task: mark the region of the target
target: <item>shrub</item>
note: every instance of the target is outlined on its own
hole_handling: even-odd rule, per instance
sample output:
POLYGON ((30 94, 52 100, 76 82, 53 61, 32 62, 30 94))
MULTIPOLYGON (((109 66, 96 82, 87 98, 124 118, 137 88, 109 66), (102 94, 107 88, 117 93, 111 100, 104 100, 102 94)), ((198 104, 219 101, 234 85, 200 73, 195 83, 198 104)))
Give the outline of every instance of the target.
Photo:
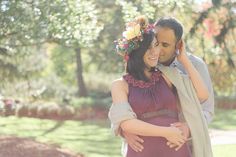
POLYGON ((49 118, 56 119, 58 118, 60 110, 60 106, 56 105, 52 105, 48 106, 48 111, 47 115, 49 118))
POLYGON ((15 113, 17 117, 21 117, 29 115, 28 114, 28 109, 27 105, 26 105, 20 104, 22 105, 18 105, 16 108, 16 112, 15 113))
POLYGON ((111 101, 111 97, 104 98, 102 99, 89 97, 87 98, 76 98, 72 99, 71 104, 73 106, 75 106, 76 110, 77 110, 75 118, 76 119, 84 120, 85 119, 102 118, 108 117, 107 116, 108 108, 110 107, 111 101))
POLYGON ((96 98, 89 97, 85 98, 73 98, 70 103, 70 105, 71 105, 77 108, 78 109, 91 107, 92 108, 99 108, 108 109, 111 103, 111 97, 100 99, 102 98, 96 98))
POLYGON ((73 107, 69 106, 62 106, 59 111, 58 114, 60 118, 64 119, 68 119, 72 118, 75 114, 75 109, 73 107))
POLYGON ((31 117, 37 117, 38 105, 36 104, 31 104, 33 105, 28 105, 28 116, 31 117))
POLYGON ((85 106, 92 106, 95 102, 95 100, 90 97, 85 98, 83 97, 81 98, 73 98, 70 103, 70 105, 71 105, 77 108, 81 108, 85 106))
POLYGON ((37 113, 37 117, 42 118, 47 118, 48 108, 48 106, 46 105, 38 105, 37 113))
POLYGON ((220 108, 229 109, 236 109, 236 96, 217 96, 216 95, 215 100, 216 107, 220 108))

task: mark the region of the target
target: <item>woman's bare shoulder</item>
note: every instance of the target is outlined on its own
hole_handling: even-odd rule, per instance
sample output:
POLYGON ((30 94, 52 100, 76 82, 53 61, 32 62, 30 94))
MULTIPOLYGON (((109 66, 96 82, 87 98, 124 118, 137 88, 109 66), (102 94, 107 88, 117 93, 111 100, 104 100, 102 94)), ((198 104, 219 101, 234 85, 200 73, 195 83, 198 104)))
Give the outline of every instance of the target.
POLYGON ((123 78, 118 78, 120 79, 117 79, 111 82, 113 83, 111 85, 112 89, 116 88, 114 89, 119 88, 125 88, 129 85, 128 84, 123 78))
POLYGON ((122 78, 118 79, 117 79, 112 82, 111 91, 113 102, 114 103, 125 102, 127 101, 128 89, 128 83, 122 78))

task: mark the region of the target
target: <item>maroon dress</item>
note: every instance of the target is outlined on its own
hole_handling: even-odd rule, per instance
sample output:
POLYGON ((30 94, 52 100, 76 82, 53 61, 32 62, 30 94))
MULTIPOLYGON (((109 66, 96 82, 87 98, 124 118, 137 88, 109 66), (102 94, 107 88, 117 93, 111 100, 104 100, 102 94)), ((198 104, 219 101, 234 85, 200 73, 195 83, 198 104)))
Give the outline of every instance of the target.
MULTIPOLYGON (((177 113, 177 99, 175 95, 171 89, 167 84, 162 76, 160 71, 158 71, 153 73, 149 82, 134 79, 134 77, 129 74, 122 77, 127 81, 129 87, 129 91, 128 100, 133 110, 137 115, 138 118, 146 122, 156 125, 161 126, 170 126, 170 124, 178 121, 177 117, 173 117, 166 115, 151 116, 151 117, 144 119, 138 117, 143 117, 143 115, 154 111, 169 110, 177 113)), ((144 149, 140 152, 135 152, 129 145, 128 148, 126 157, 191 157, 190 149, 186 143, 177 151, 172 148, 170 148, 166 145, 167 141, 164 137, 152 137, 140 136, 144 141, 143 145, 144 149)))

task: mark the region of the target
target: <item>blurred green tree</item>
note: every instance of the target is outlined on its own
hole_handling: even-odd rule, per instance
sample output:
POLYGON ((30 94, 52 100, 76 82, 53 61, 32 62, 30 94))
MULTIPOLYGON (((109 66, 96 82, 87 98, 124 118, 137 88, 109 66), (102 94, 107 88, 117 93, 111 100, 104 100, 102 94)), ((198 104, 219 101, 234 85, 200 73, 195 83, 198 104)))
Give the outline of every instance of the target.
MULTIPOLYGON (((1 49, 0 53, 3 58, 12 53, 11 49, 16 49, 16 47, 20 47, 36 45, 41 45, 44 43, 54 42, 64 46, 72 48, 76 54, 76 62, 77 68, 76 68, 78 87, 78 92, 79 96, 87 96, 87 92, 82 73, 83 73, 83 69, 81 57, 81 48, 92 46, 94 40, 98 37, 99 33, 103 28, 103 24, 99 22, 99 17, 98 19, 99 12, 95 5, 94 1, 77 0, 72 0, 68 1, 64 0, 24 0, 20 1, 16 0, 2 0, 0 3, 0 9, 1 13, 0 20, 2 27, 0 34, 1 49)), ((17 74, 17 68, 12 64, 7 64, 5 59, 1 59, 0 64, 5 65, 4 69, 9 69, 8 73, 12 72, 13 74, 17 74)))

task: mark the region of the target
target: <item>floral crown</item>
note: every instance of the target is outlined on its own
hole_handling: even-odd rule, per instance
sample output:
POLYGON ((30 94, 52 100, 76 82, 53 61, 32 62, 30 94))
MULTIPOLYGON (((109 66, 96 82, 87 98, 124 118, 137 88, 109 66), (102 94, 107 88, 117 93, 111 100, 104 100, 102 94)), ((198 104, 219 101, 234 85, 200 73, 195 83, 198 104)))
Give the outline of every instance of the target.
POLYGON ((154 29, 154 25, 149 24, 147 18, 143 16, 139 16, 133 21, 126 24, 126 31, 123 32, 123 36, 122 38, 115 41, 116 45, 116 50, 119 55, 123 56, 126 61, 128 61, 129 57, 129 53, 133 50, 138 48, 140 43, 143 39, 143 35, 146 33, 148 33, 154 29))

